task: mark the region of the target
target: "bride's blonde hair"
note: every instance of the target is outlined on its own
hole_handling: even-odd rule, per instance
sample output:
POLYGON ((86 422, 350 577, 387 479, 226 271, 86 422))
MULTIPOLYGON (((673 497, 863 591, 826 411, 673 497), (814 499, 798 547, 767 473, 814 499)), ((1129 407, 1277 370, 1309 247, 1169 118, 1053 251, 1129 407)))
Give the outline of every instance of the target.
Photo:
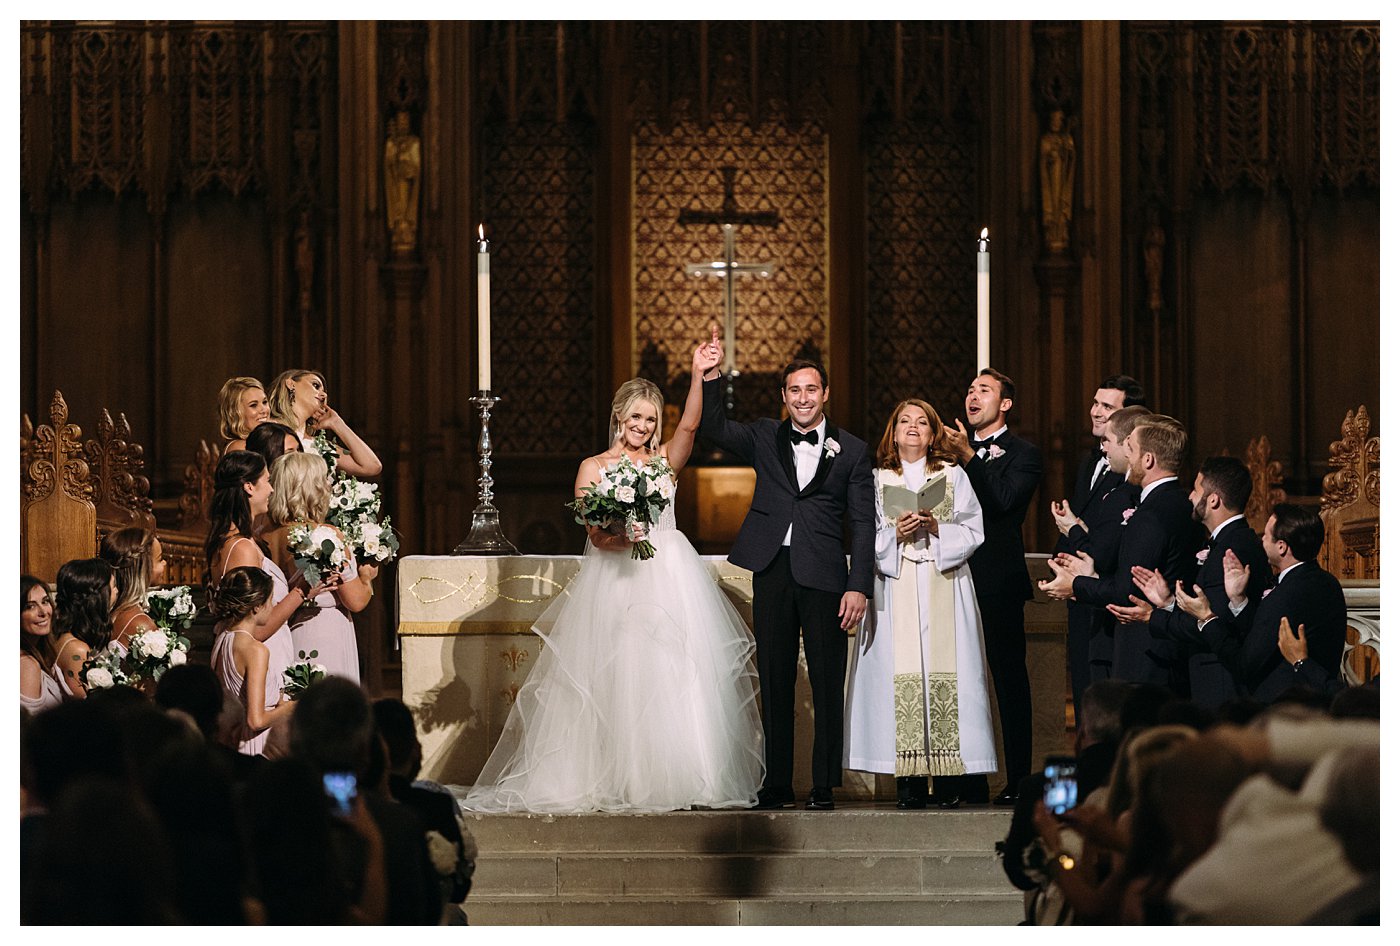
POLYGON ((608 437, 609 447, 620 439, 622 431, 622 419, 636 400, 644 400, 652 404, 656 412, 656 427, 647 446, 649 450, 655 450, 660 446, 664 416, 664 402, 661 391, 655 383, 642 378, 634 378, 621 385, 615 394, 611 408, 608 437))

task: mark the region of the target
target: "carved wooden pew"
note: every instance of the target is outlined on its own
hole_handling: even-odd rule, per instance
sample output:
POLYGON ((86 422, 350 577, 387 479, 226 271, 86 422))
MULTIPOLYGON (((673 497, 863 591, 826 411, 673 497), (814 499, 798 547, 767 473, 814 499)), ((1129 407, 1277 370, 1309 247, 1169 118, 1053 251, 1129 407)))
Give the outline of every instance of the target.
POLYGON ((1380 437, 1370 435, 1371 417, 1365 405, 1347 413, 1341 428, 1341 439, 1331 444, 1329 462, 1332 471, 1324 478, 1321 515, 1325 526, 1325 539, 1318 561, 1342 582, 1348 605, 1348 638, 1342 669, 1349 683, 1362 683, 1379 673, 1380 627, 1380 437))

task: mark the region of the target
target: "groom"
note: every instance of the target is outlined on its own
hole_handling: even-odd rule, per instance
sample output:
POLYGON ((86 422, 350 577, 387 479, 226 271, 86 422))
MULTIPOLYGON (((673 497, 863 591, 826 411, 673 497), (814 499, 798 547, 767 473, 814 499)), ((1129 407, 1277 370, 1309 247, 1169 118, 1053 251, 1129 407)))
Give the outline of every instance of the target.
POLYGON ((766 774, 756 807, 760 809, 793 808, 794 697, 800 629, 806 656, 814 706, 813 787, 806 808, 814 810, 834 809, 832 789, 842 783, 844 687, 847 662, 847 631, 861 623, 874 582, 874 494, 866 443, 829 422, 823 411, 829 394, 826 370, 819 363, 798 359, 783 369, 781 398, 791 420, 761 419, 745 425, 727 419, 718 367, 723 354, 716 329, 710 341, 698 347, 694 362, 703 370, 701 436, 751 463, 757 474, 752 503, 728 559, 753 573, 753 614, 764 731, 766 774), (849 514, 852 553, 849 571, 842 543, 843 519, 849 514))

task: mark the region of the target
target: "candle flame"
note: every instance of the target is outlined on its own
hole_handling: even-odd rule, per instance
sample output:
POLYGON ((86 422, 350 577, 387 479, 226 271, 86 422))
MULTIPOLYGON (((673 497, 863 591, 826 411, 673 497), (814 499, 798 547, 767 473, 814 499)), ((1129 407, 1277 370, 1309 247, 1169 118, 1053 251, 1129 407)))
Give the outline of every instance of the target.
MULTIPOLYGON (((478 230, 479 236, 479 240, 484 240, 484 223, 479 224, 478 230)), ((984 231, 984 237, 985 235, 985 229, 984 231)))
POLYGON ((981 232, 980 239, 984 240, 988 239, 988 228, 984 227, 981 232))

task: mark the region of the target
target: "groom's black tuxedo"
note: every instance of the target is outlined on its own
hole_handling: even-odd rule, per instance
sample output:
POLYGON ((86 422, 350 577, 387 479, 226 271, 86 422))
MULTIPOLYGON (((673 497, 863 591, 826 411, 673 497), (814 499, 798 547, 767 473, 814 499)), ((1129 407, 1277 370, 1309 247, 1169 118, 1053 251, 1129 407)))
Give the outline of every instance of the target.
POLYGON ((792 793, 794 698, 799 630, 804 644, 814 703, 813 786, 827 789, 841 784, 842 740, 847 641, 838 616, 841 596, 849 590, 872 596, 874 584, 874 489, 867 443, 826 420, 825 438, 836 441, 839 451, 823 448, 813 479, 799 489, 789 422, 766 418, 742 425, 725 416, 721 383, 704 382, 701 436, 754 466, 757 481, 751 507, 730 552, 729 561, 754 573, 754 620, 765 740, 766 790, 787 797, 792 793), (849 569, 843 544, 843 521, 849 519, 851 544, 849 569), (792 530, 791 546, 782 545, 790 525, 792 530))

